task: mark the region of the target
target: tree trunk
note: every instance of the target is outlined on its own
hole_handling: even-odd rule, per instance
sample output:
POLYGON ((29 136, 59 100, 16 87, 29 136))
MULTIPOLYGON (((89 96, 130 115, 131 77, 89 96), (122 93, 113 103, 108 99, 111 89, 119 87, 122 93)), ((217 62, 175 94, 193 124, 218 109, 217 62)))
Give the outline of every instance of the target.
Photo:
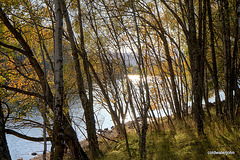
POLYGON ((131 0, 131 2, 130 2, 133 14, 135 28, 136 30, 137 42, 136 46, 138 50, 139 59, 138 68, 139 66, 140 83, 139 90, 140 88, 141 100, 141 106, 144 108, 141 108, 140 113, 142 120, 142 126, 141 133, 139 136, 139 144, 140 160, 145 160, 147 156, 146 145, 146 138, 148 126, 147 121, 147 114, 150 107, 150 97, 148 84, 147 79, 147 75, 145 66, 143 61, 142 46, 141 48, 140 35, 139 28, 136 17, 135 0, 131 0), (143 92, 145 91, 146 93, 143 92), (143 78, 144 76, 144 80, 143 78))
POLYGON ((170 73, 171 86, 173 98, 176 111, 176 113, 177 119, 181 120, 182 119, 181 112, 181 106, 179 102, 177 91, 177 86, 175 80, 175 74, 173 69, 172 60, 169 49, 169 47, 167 39, 165 35, 166 32, 162 24, 158 8, 156 0, 154 0, 156 7, 159 20, 158 22, 157 22, 161 32, 162 33, 158 32, 163 42, 166 58, 168 64, 168 68, 170 73))
POLYGON ((204 134, 203 125, 203 119, 202 100, 202 84, 203 86, 202 77, 203 77, 201 69, 202 69, 202 56, 200 51, 201 51, 197 44, 198 44, 197 38, 196 35, 196 27, 195 22, 194 9, 193 0, 189 0, 187 5, 188 9, 189 27, 189 34, 187 35, 188 39, 188 48, 191 66, 192 82, 193 103, 193 112, 195 120, 197 124, 198 135, 199 134, 200 135, 204 134))
MULTIPOLYGON (((71 45, 73 58, 74 59, 76 76, 77 79, 78 93, 81 100, 84 111, 85 118, 86 122, 87 131, 89 146, 92 156, 95 159, 99 158, 101 154, 98 144, 98 140, 97 139, 95 123, 93 107, 92 85, 92 78, 90 74, 88 61, 84 46, 84 42, 82 29, 82 23, 80 21, 81 38, 81 43, 80 41, 81 46, 80 50, 78 50, 75 43, 74 36, 70 20, 67 9, 65 3, 63 3, 63 7, 65 11, 64 14, 67 26, 67 30, 69 35, 69 40, 71 45), (80 53, 81 57, 82 57, 84 66, 84 70, 87 76, 87 82, 89 90, 88 93, 89 93, 89 97, 87 97, 86 88, 85 90, 84 84, 84 80, 81 69, 78 53, 80 53)), ((78 7, 80 7, 79 0, 78 2, 78 7)), ((81 21, 81 17, 78 20, 81 21)), ((81 12, 81 10, 78 11, 81 12)))
POLYGON ((240 68, 240 63, 238 61, 240 60, 239 57, 239 46, 240 30, 240 0, 237 0, 236 3, 236 20, 235 25, 236 28, 235 39, 233 55, 233 64, 232 68, 233 68, 232 74, 234 75, 234 89, 235 93, 234 98, 234 106, 235 108, 237 104, 238 106, 238 107, 233 109, 237 110, 236 111, 236 115, 238 114, 237 109, 239 108, 240 104, 240 97, 238 84, 238 80, 240 68))
POLYGON ((5 119, 3 114, 2 105, 1 98, 0 101, 0 159, 3 160, 11 160, 10 154, 7 144, 5 133, 5 119))
POLYGON ((87 53, 85 49, 84 35, 83 30, 82 16, 82 12, 80 2, 81 1, 77 0, 78 12, 78 18, 80 30, 80 52, 82 55, 83 62, 84 68, 85 73, 87 78, 88 92, 88 100, 86 94, 83 96, 82 97, 87 104, 83 105, 84 109, 84 113, 86 122, 88 138, 89 146, 89 148, 92 154, 93 159, 99 159, 100 156, 101 158, 101 152, 99 148, 98 141, 96 133, 95 119, 94 115, 93 102, 93 94, 92 77, 90 73, 88 59, 87 53))
POLYGON ((220 101, 219 89, 218 82, 217 67, 216 58, 214 42, 215 37, 214 39, 214 36, 213 25, 211 9, 210 0, 207 0, 208 19, 209 21, 210 38, 211 44, 210 44, 211 46, 212 59, 213 71, 213 82, 215 94, 216 111, 216 115, 218 116, 219 114, 222 115, 222 109, 220 101))
POLYGON ((178 97, 177 91, 177 87, 175 81, 175 76, 172 64, 172 60, 170 54, 168 45, 165 35, 162 35, 161 38, 164 44, 165 51, 166 57, 168 64, 168 68, 170 73, 171 87, 173 96, 174 104, 176 112, 177 119, 180 120, 182 119, 181 112, 181 108, 178 97))
POLYGON ((54 80, 55 86, 55 93, 54 114, 54 124, 53 135, 55 148, 54 152, 54 156, 53 159, 56 160, 62 160, 64 155, 64 141, 62 124, 63 124, 63 73, 63 66, 62 45, 63 22, 62 11, 62 4, 61 0, 56 0, 55 3, 56 24, 55 27, 55 42, 54 46, 55 54, 55 60, 54 58, 55 64, 54 80))
POLYGON ((230 117, 233 121, 233 87, 231 73, 231 51, 230 32, 230 22, 229 9, 229 5, 228 0, 220 0, 220 7, 222 24, 223 42, 224 60, 224 65, 225 83, 225 102, 224 111, 227 118, 228 119, 230 119, 230 117))
POLYGON ((71 154, 71 158, 74 160, 89 160, 89 159, 86 153, 85 153, 80 145, 80 144, 77 137, 76 133, 72 127, 69 123, 69 120, 64 116, 63 122, 64 134, 64 139, 68 146, 70 150, 71 154))
MULTIPOLYGON (((94 78, 95 78, 96 82, 100 88, 106 102, 112 118, 113 122, 116 127, 117 130, 121 137, 125 136, 126 135, 124 127, 121 123, 120 119, 117 113, 117 110, 114 110, 114 109, 110 101, 110 99, 106 89, 105 88, 103 84, 99 78, 95 70, 90 62, 88 61, 89 66, 94 78)), ((97 26, 95 27, 93 22, 95 19, 92 15, 91 11, 90 13, 89 11, 90 19, 90 23, 96 35, 98 44, 98 49, 100 50, 102 49, 103 51, 102 56, 106 58, 106 61, 104 58, 100 60, 101 62, 102 69, 104 70, 103 67, 104 66, 106 65, 109 69, 110 64, 109 60, 106 57, 106 52, 104 47, 102 43, 102 39, 99 36, 98 29, 97 31, 97 26)), ((110 76, 112 82, 115 83, 112 77, 110 76)), ((91 4, 91 8, 93 7, 92 4, 92 2, 90 2, 91 4)), ((110 20, 111 22, 111 18, 109 18, 110 20)), ((131 100, 130 103, 131 105, 131 100)), ((110 70, 109 72, 111 72, 110 70)), ((114 33, 114 30, 113 31, 114 33)), ((111 71, 111 68, 110 69, 111 71)))
MULTIPOLYGON (((201 53, 201 49, 199 47, 196 32, 195 16, 193 0, 185 1, 186 7, 186 15, 188 19, 188 28, 186 25, 185 21, 183 22, 176 12, 174 12, 171 8, 166 2, 165 0, 161 0, 162 3, 166 6, 176 19, 182 28, 187 40, 188 49, 190 60, 191 67, 192 83, 192 88, 193 104, 192 109, 194 116, 196 124, 197 122, 197 126, 198 134, 200 135, 204 134, 203 125, 203 120, 202 99, 202 92, 203 81, 202 76, 203 78, 202 71, 202 65, 203 57, 201 53)), ((185 12, 182 12, 183 16, 185 15, 185 12)))

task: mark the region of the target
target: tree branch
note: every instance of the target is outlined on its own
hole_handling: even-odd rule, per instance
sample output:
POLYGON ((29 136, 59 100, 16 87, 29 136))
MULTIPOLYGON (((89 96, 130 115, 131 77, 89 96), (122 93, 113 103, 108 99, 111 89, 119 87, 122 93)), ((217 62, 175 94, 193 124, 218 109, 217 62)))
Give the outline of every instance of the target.
POLYGON ((44 99, 44 96, 40 94, 28 91, 25 91, 17 88, 11 87, 4 85, 0 85, 1 88, 6 88, 4 89, 13 91, 27 95, 34 96, 39 98, 44 99))
POLYGON ((18 71, 19 74, 23 76, 23 77, 27 79, 35 82, 40 83, 40 81, 29 77, 27 76, 18 69, 16 68, 15 67, 16 71, 18 71))
MULTIPOLYGON (((10 134, 23 139, 35 142, 40 142, 44 141, 43 137, 32 137, 25 135, 22 134, 10 129, 5 129, 5 133, 8 134, 10 134)), ((50 137, 45 138, 48 140, 46 141, 51 141, 52 138, 50 137)))
MULTIPOLYGON (((24 50, 23 54, 28 58, 31 65, 34 69, 37 74, 42 87, 44 92, 47 90, 48 92, 46 96, 47 101, 52 110, 53 106, 53 96, 50 88, 48 84, 46 84, 44 77, 45 75, 43 71, 36 58, 35 58, 33 53, 30 47, 23 37, 22 36, 20 32, 19 33, 10 22, 7 16, 3 10, 2 7, 1 2, 0 4, 0 18, 8 29, 14 36, 18 42, 19 42, 24 50)), ((34 95, 39 97, 39 94, 31 94, 29 95, 34 95)), ((24 94, 28 93, 26 92, 22 93, 24 94)), ((41 99, 44 96, 40 96, 41 99)))
POLYGON ((21 53, 25 54, 25 51, 19 48, 6 44, 0 41, 0 45, 6 48, 12 49, 21 53))
MULTIPOLYGON (((24 123, 24 121, 32 123, 37 125, 37 127, 43 127, 43 124, 33 120, 21 118, 11 117, 9 117, 9 119, 16 120, 17 119, 21 119, 24 123)), ((51 131, 53 130, 49 127, 46 128, 51 131)))
MULTIPOLYGON (((186 36, 188 35, 188 31, 185 24, 184 23, 181 19, 177 14, 178 13, 174 12, 174 10, 167 4, 165 0, 161 0, 161 1, 169 10, 177 20, 179 24, 180 24, 182 28, 184 33, 185 33, 186 36)), ((187 38, 189 37, 187 37, 185 37, 187 38)))
POLYGON ((100 133, 98 133, 96 134, 110 141, 112 141, 116 143, 117 143, 119 142, 113 139, 111 139, 100 133))

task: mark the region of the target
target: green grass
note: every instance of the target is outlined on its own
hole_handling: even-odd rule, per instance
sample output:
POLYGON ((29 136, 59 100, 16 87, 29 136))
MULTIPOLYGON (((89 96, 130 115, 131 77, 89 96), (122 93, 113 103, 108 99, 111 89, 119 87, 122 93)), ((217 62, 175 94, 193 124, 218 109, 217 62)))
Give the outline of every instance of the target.
MULTIPOLYGON (((147 150, 147 159, 152 160, 190 160, 188 159, 197 160, 209 160, 213 159, 220 160, 236 160, 240 159, 240 133, 238 128, 231 125, 223 123, 220 119, 214 117, 211 123, 208 119, 204 123, 204 131, 206 135, 199 137, 197 134, 195 125, 190 117, 186 122, 174 121, 175 129, 177 130, 173 131, 170 127, 165 127, 165 129, 160 132, 157 132, 153 130, 149 130, 147 137, 147 142, 146 146, 147 150), (220 154, 216 155, 212 155, 208 154, 208 151, 234 151, 235 154, 222 155, 220 154)), ((104 154, 104 160, 125 160, 129 159, 126 148, 125 141, 120 139, 119 143, 110 142, 108 147, 104 147, 101 144, 101 148, 104 154)), ((133 160, 139 160, 138 143, 138 137, 135 132, 131 132, 128 134, 129 142, 129 146, 132 156, 133 160)))

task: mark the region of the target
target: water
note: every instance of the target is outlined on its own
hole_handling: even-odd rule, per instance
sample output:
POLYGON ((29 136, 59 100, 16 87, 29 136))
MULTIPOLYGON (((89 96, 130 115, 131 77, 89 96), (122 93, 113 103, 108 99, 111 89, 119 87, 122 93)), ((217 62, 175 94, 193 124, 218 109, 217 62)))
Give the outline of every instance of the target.
MULTIPOLYGON (((34 156, 30 154, 33 153, 42 154, 43 150, 43 142, 34 142, 22 139, 17 137, 13 135, 6 134, 6 137, 11 156, 12 160, 16 160, 19 158, 23 158, 23 160, 28 160, 35 157, 34 156)), ((83 111, 81 108, 81 104, 80 106, 78 101, 76 104, 72 106, 70 113, 71 116, 73 116, 73 119, 78 125, 82 131, 81 133, 79 129, 78 128, 74 123, 73 126, 74 128, 77 133, 79 140, 81 140, 85 139, 85 138, 82 133, 86 134, 85 130, 85 126, 81 119, 79 118, 83 117, 83 111)), ((96 106, 95 107, 95 113, 98 118, 98 123, 97 128, 111 128, 112 125, 113 127, 113 121, 112 123, 111 117, 107 111, 100 106, 98 105, 96 106)), ((29 127, 25 128, 17 129, 12 129, 25 135, 32 137, 43 137, 43 132, 41 128, 34 128, 29 127)), ((27 119, 33 120, 42 123, 43 121, 41 116, 37 116, 33 117, 28 116, 27 119)), ((47 150, 50 151, 51 147, 51 145, 49 141, 48 143, 47 150)), ((11 129, 13 125, 7 124, 9 125, 6 125, 11 127, 6 127, 11 129)), ((33 111, 37 114, 39 112, 37 111, 33 111)))
MULTIPOLYGON (((33 142, 22 139, 12 135, 6 135, 6 136, 12 160, 16 160, 18 158, 23 158, 23 160, 28 160, 34 157, 30 154, 34 152, 38 154, 42 154, 43 150, 43 142, 33 142)), ((83 111, 81 108, 80 102, 76 101, 72 106, 70 111, 70 115, 74 118, 73 119, 76 123, 77 124, 72 124, 74 129, 77 133, 79 140, 81 140, 85 139, 85 137, 82 133, 86 134, 85 129, 85 125, 82 121, 83 115, 83 111), (81 131, 79 129, 80 127, 81 131)), ((113 124, 110 114, 100 105, 95 103, 94 107, 95 115, 97 118, 97 122, 96 127, 97 129, 102 128, 100 129, 108 128, 110 129, 113 124)), ((16 131, 25 135, 33 137, 42 137, 42 129, 40 128, 25 128, 21 129, 13 129, 16 131)), ((129 77, 136 86, 139 80, 139 76, 137 75, 131 75, 129 77)), ((30 119, 42 123, 43 121, 41 116, 38 116, 34 117, 27 117, 30 119)), ((130 121, 132 120, 130 115, 128 114, 127 114, 125 122, 130 121)), ((224 92, 220 90, 220 96, 221 100, 224 100, 224 92)), ((216 98, 212 97, 209 100, 209 102, 214 102, 216 98)), ((163 111, 164 110, 160 110, 162 116, 166 116, 163 111)), ((51 146, 49 143, 48 146, 48 150, 49 152, 51 146)), ((154 114, 157 115, 157 110, 154 110, 154 114)), ((38 113, 38 110, 34 112, 38 113)), ((170 114, 172 114, 170 109, 170 114)))
MULTIPOLYGON (((8 145, 10 152, 12 160, 16 160, 18 158, 23 158, 24 160, 28 160, 34 157, 34 156, 31 155, 31 153, 35 152, 38 154, 42 154, 43 148, 43 142, 34 142, 22 139, 12 135, 8 135, 8 133, 6 136, 8 145)), ((20 133, 24 134, 28 136, 37 137, 42 137, 42 130, 38 128, 31 128, 27 129, 13 129, 16 131, 20 133)), ((50 149, 50 145, 48 145, 48 152, 50 149)))

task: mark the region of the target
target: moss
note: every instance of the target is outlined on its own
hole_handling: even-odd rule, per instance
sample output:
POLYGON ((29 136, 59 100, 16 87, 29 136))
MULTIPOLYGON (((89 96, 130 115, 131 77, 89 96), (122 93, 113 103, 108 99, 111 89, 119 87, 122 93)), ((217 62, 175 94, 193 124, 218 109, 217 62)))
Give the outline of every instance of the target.
POLYGON ((124 160, 129 159, 126 157, 128 156, 123 153, 124 152, 119 151, 115 151, 114 149, 114 151, 107 153, 104 159, 115 160, 124 160))

